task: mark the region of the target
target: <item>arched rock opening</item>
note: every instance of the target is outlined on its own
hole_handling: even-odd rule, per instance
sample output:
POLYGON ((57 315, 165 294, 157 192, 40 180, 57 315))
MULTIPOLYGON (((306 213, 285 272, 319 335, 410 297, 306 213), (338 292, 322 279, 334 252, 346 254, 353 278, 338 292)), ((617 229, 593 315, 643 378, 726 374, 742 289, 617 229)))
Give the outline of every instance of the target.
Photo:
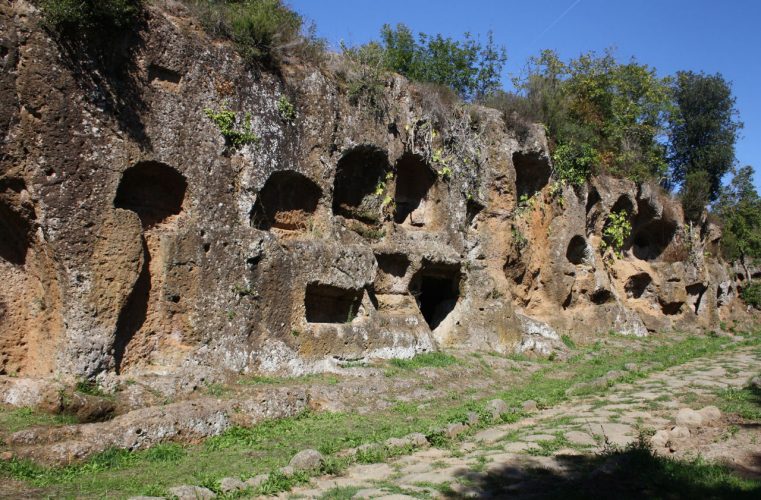
POLYGON ((699 314, 702 301, 704 294, 707 289, 706 285, 702 283, 695 283, 685 287, 687 294, 687 301, 693 309, 696 314, 699 314))
POLYGON ((344 154, 338 162, 335 176, 332 208, 334 214, 368 223, 374 224, 380 222, 380 213, 383 196, 376 195, 376 189, 385 182, 385 177, 390 168, 386 153, 375 146, 358 146, 344 154))
POLYGON ((32 243, 34 220, 37 218, 33 208, 24 206, 19 200, 19 195, 25 186, 22 180, 0 180, 0 259, 15 265, 24 265, 27 253, 32 243))
POLYGON ((634 212, 634 204, 630 196, 626 195, 621 195, 616 201, 612 207, 609 213, 616 213, 624 211, 631 217, 634 212))
POLYGON ((307 285, 305 295, 305 314, 307 322, 312 323, 350 323, 358 313, 363 294, 363 289, 355 290, 342 288, 330 285, 313 282, 307 285))
POLYGON ((626 294, 629 298, 637 299, 643 296, 652 282, 652 277, 647 273, 643 272, 630 276, 627 280, 624 286, 626 294))
POLYGON ((260 191, 251 213, 251 225, 259 229, 266 230, 273 228, 288 230, 302 230, 307 228, 311 215, 315 212, 322 193, 318 185, 306 176, 294 171, 280 171, 272 173, 260 191))
POLYGON ((629 240, 633 255, 641 260, 653 260, 659 258, 672 241, 677 231, 677 223, 669 218, 665 212, 659 214, 647 200, 639 200, 638 205, 638 212, 632 224, 632 232, 629 240))
POLYGON ((375 291, 382 293, 387 293, 397 291, 404 291, 402 282, 407 273, 410 263, 409 257, 402 253, 381 253, 375 255, 378 265, 378 272, 374 284, 375 291), (401 290, 396 289, 401 286, 401 290))
POLYGON ((173 168, 159 162, 151 161, 146 161, 138 163, 124 172, 118 187, 114 201, 114 207, 132 210, 138 214, 144 227, 150 227, 163 221, 172 215, 177 215, 182 211, 187 185, 185 177, 173 168))
POLYGON ((396 162, 396 182, 394 198, 395 206, 394 221, 399 224, 405 224, 420 227, 434 223, 436 204, 440 202, 435 196, 437 175, 425 161, 418 155, 406 153, 396 162))
POLYGON ((548 158, 539 152, 530 152, 526 153, 518 152, 514 152, 512 158, 513 165, 515 169, 516 177, 516 194, 518 201, 524 196, 530 197, 541 190, 549 181, 551 173, 551 169, 548 158))
POLYGON ((587 262, 590 254, 589 247, 584 237, 576 234, 569 242, 566 253, 566 257, 569 262, 575 265, 580 265, 587 262))
POLYGON ((437 328, 440 324, 454 309, 460 296, 460 286, 462 275, 459 264, 436 263, 424 260, 423 265, 410 282, 409 290, 416 299, 419 308, 424 318, 431 330, 437 328))

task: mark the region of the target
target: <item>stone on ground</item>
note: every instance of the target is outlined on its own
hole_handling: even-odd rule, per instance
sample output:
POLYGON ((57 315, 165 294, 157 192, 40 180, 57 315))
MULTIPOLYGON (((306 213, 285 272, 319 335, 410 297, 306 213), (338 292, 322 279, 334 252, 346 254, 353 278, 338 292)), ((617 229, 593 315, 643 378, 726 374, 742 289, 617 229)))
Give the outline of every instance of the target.
POLYGON ((578 431, 570 431, 565 433, 566 439, 570 442, 577 445, 589 446, 593 446, 597 444, 597 442, 594 437, 584 432, 578 431))
POLYGON ((319 469, 322 465, 324 461, 322 454, 316 450, 311 449, 307 449, 296 454, 290 461, 289 466, 296 471, 311 471, 319 469))
POLYGON ((507 405, 504 400, 498 399, 493 399, 487 403, 485 409, 492 414, 493 419, 497 419, 501 417, 502 414, 507 413, 508 409, 507 405))
POLYGON ((536 401, 532 400, 528 400, 522 403, 522 409, 527 412, 532 412, 537 411, 538 407, 536 401))
POLYGON ((178 500, 203 500, 215 498, 216 494, 209 489, 197 486, 183 485, 181 486, 173 487, 168 490, 170 496, 174 497, 178 500))
POLYGON ((703 419, 702 415, 698 412, 689 408, 683 408, 678 411, 676 418, 676 422, 677 426, 692 427, 700 427, 703 423, 703 419))
POLYGON ((668 444, 670 439, 670 435, 669 431, 665 430, 659 430, 651 437, 650 441, 651 445, 655 448, 665 448, 668 444))
POLYGON ((703 424, 707 424, 715 422, 721 419, 721 411, 715 406, 707 406, 698 411, 703 419, 703 424))
POLYGON ((220 490, 224 493, 229 493, 244 490, 248 488, 248 485, 239 479, 231 477, 224 477, 220 482, 220 490))

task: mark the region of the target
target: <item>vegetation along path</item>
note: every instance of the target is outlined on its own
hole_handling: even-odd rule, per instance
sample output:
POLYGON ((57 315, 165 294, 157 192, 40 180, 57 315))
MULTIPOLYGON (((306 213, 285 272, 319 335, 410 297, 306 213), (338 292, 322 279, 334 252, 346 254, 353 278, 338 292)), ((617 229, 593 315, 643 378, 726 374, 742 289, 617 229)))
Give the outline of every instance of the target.
MULTIPOLYGON (((619 383, 603 395, 575 397, 565 403, 539 411, 517 422, 487 428, 458 443, 445 447, 428 448, 385 463, 353 465, 340 476, 322 477, 282 496, 342 498, 411 497, 497 497, 508 493, 519 496, 582 497, 637 493, 669 496, 672 492, 684 497, 693 495, 760 494, 759 483, 744 478, 758 478, 761 471, 761 430, 758 426, 758 389, 742 389, 761 367, 761 352, 756 348, 744 348, 734 352, 723 352, 690 361, 631 383, 619 383), (686 420, 684 408, 700 409, 713 403, 728 411, 702 410, 699 422, 686 420), (714 464, 720 462, 731 464, 729 468, 714 464), (653 431, 664 430, 652 438, 653 431), (660 440, 667 432, 669 440, 660 440)), ((576 386, 570 392, 586 393, 595 383, 576 386)), ((611 371, 609 379, 621 375, 611 371)), ((640 368, 630 364, 631 371, 640 368)))
MULTIPOLYGON (((715 335, 628 337, 613 335, 579 346, 568 337, 569 357, 550 361, 487 352, 420 355, 415 358, 347 368, 343 374, 282 379, 243 379, 231 385, 214 389, 219 398, 235 398, 241 386, 310 387, 313 393, 340 406, 338 410, 308 411, 294 417, 264 422, 251 428, 234 427, 201 443, 164 443, 139 452, 113 449, 66 467, 46 467, 16 458, 0 460, 0 497, 127 498, 136 495, 171 498, 184 483, 192 497, 199 492, 224 498, 251 498, 269 494, 310 498, 354 498, 399 495, 427 498, 512 495, 567 498, 570 490, 582 497, 626 494, 685 497, 759 495, 761 454, 761 392, 751 382, 761 371, 761 336, 756 333, 728 337, 715 335), (294 456, 309 448, 321 452, 320 466, 307 470, 287 470, 294 456), (370 392, 378 403, 362 413, 340 409, 343 397, 357 397, 370 392), (703 411, 699 413, 681 412, 685 407, 703 411), (365 388, 358 393, 352 389, 357 382, 365 388)), ((5 435, 27 427, 64 425, 32 410, 0 410, 0 427, 5 435)))

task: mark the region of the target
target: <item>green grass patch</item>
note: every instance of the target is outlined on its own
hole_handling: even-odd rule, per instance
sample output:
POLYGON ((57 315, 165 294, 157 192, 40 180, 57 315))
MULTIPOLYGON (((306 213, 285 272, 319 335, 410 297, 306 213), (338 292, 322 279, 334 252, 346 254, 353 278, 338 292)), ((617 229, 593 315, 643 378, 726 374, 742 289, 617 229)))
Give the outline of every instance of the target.
POLYGON ((410 359, 391 359, 389 362, 393 367, 405 370, 412 370, 429 367, 445 367, 459 364, 458 359, 451 355, 440 352, 422 353, 410 359))
POLYGON ((20 430, 36 426, 56 426, 76 423, 76 419, 73 415, 57 414, 56 415, 40 412, 31 408, 23 407, 24 408, 4 409, 0 409, 0 431, 10 433, 20 430))
MULTIPOLYGON (((450 447, 453 441, 435 430, 450 422, 465 422, 469 411, 479 412, 482 424, 471 430, 489 425, 483 408, 489 399, 501 396, 511 407, 518 408, 523 401, 532 399, 547 407, 568 399, 564 392, 575 384, 595 379, 630 362, 658 361, 662 370, 694 358, 759 343, 758 336, 725 346, 721 339, 706 337, 691 337, 681 340, 655 337, 648 339, 626 339, 625 343, 605 348, 601 355, 593 357, 577 356, 571 361, 545 364, 536 372, 523 374, 519 382, 499 394, 469 401, 443 397, 419 407, 410 415, 404 405, 369 414, 308 412, 289 418, 264 422, 250 428, 234 427, 200 445, 137 452, 113 451, 96 456, 84 463, 63 468, 46 468, 18 460, 0 463, 0 476, 22 480, 35 487, 44 488, 41 495, 56 497, 102 497, 115 492, 127 496, 163 491, 179 484, 211 484, 226 476, 247 477, 270 472, 286 464, 295 453, 307 448, 316 448, 329 458, 326 470, 338 471, 348 463, 331 457, 339 450, 367 443, 380 443, 391 437, 400 437, 412 432, 424 432, 437 446, 450 447)), ((458 360, 438 353, 429 355, 404 366, 452 366, 458 360)), ((280 491, 293 485, 292 480, 274 474, 261 494, 280 491)), ((405 449, 391 451, 380 445, 380 451, 361 457, 362 461, 382 461, 395 454, 410 452, 405 449)), ((521 417, 516 411, 507 417, 511 422, 521 417)), ((562 446, 563 442, 555 439, 549 446, 562 446)), ((402 376, 408 369, 396 368, 402 376)), ((608 388, 600 387, 599 392, 604 393, 608 388)), ((645 376, 641 371, 636 377, 645 376)))
POLYGON ((740 389, 734 388, 729 388, 718 391, 717 395, 719 398, 719 407, 723 412, 736 414, 744 419, 756 422, 761 422, 761 390, 754 387, 745 387, 740 389))

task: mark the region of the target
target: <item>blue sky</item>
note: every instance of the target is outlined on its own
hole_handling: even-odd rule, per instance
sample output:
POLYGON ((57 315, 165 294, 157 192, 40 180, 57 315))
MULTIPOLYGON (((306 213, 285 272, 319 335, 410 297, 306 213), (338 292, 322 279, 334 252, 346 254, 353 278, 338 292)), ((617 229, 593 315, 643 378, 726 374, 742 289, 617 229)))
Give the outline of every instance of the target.
POLYGON ((334 49, 342 39, 350 44, 360 44, 376 38, 383 23, 405 23, 413 30, 459 37, 466 31, 481 35, 492 29, 497 43, 506 47, 508 58, 503 77, 506 86, 510 86, 509 77, 522 69, 527 59, 544 48, 556 49, 565 60, 588 50, 600 51, 613 46, 619 59, 624 60, 634 56, 641 62, 656 67, 662 76, 683 69, 722 74, 732 82, 741 121, 746 125, 736 146, 739 165, 752 164, 756 169, 755 185, 761 190, 761 34, 761 1, 751 0, 523 0, 405 0, 286 0, 294 9, 317 24, 318 34, 326 38, 334 49))

